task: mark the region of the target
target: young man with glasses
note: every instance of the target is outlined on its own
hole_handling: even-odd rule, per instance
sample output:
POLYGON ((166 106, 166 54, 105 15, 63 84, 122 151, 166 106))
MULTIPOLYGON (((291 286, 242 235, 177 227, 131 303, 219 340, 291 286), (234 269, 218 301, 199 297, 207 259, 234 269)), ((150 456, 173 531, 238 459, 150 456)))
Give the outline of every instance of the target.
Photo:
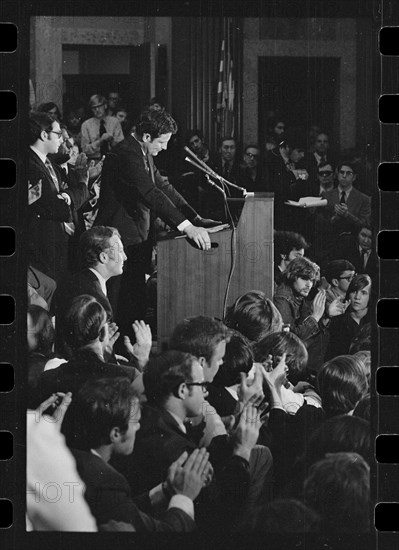
MULTIPOLYGON (((197 358, 188 353, 170 350, 150 360, 147 365, 143 377, 147 402, 143 405, 140 428, 131 460, 119 460, 115 465, 131 482, 136 491, 145 491, 163 481, 170 466, 183 452, 191 453, 200 446, 205 446, 209 453, 209 458, 215 472, 215 482, 203 494, 203 498, 197 502, 197 516, 199 527, 211 531, 222 528, 227 523, 231 526, 243 510, 247 495, 251 492, 250 456, 259 434, 260 422, 255 408, 250 404, 244 409, 235 432, 230 438, 218 413, 204 400, 207 394, 207 384, 204 370, 197 358), (212 427, 212 438, 206 430, 203 437, 185 421, 195 417, 202 413, 206 414, 206 420, 212 427)), ((260 485, 259 492, 262 492, 266 473, 271 469, 271 456, 268 450, 262 447, 266 452, 259 456, 256 473, 260 485)))
POLYGON ((345 296, 350 283, 356 274, 354 265, 349 261, 345 259, 337 259, 328 263, 325 270, 324 275, 330 286, 326 291, 326 306, 331 303, 334 299, 339 298, 343 303, 345 300, 345 296))
POLYGON ((104 96, 96 94, 89 99, 89 107, 94 116, 82 123, 81 130, 81 144, 82 152, 86 153, 89 159, 97 162, 118 143, 122 141, 124 138, 120 123, 116 117, 107 115, 107 102, 104 96))
POLYGON ((41 190, 40 198, 31 204, 28 211, 28 229, 26 235, 28 247, 29 264, 57 282, 68 272, 68 242, 71 234, 70 229, 72 221, 71 198, 63 187, 61 177, 55 165, 48 159, 48 155, 57 153, 63 138, 59 122, 51 118, 48 114, 40 112, 32 112, 29 119, 30 131, 29 137, 30 143, 28 175, 29 187, 40 186, 41 190))
POLYGON ((240 185, 249 191, 262 191, 262 184, 264 190, 266 187, 262 177, 261 169, 260 148, 255 144, 250 144, 246 146, 244 151, 242 168, 243 172, 240 185))

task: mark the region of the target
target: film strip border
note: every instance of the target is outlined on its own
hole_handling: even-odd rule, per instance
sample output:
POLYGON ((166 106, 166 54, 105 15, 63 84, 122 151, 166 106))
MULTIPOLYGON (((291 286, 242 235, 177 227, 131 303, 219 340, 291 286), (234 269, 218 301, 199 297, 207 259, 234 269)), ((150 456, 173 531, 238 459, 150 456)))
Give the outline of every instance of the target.
MULTIPOLYGON (((29 75, 29 21, 21 18, 19 2, 4 1, 2 5, 0 31, 0 70, 2 77, 2 89, 0 93, 0 137, 1 141, 0 176, 0 407, 0 540, 8 540, 8 546, 22 548, 15 534, 25 532, 24 514, 20 512, 25 508, 24 488, 25 482, 25 421, 24 406, 25 378, 22 368, 15 368, 25 364, 24 346, 17 344, 25 341, 26 281, 23 238, 25 189, 26 174, 24 164, 24 118, 17 113, 28 112, 29 98, 28 79, 20 76, 29 75), (13 514, 13 505, 20 511, 13 514), (16 25, 21 20, 23 26, 16 25)), ((399 385, 397 374, 399 361, 399 68, 399 3, 392 0, 376 1, 376 15, 381 21, 379 44, 381 59, 381 92, 378 108, 380 123, 381 163, 378 169, 378 191, 374 198, 375 228, 380 230, 378 236, 378 253, 380 257, 380 299, 376 311, 378 325, 373 336, 375 342, 373 364, 378 365, 372 385, 377 395, 373 416, 373 425, 377 436, 375 446, 377 463, 374 472, 375 501, 376 547, 380 550, 390 550, 398 546, 399 516, 399 385)))

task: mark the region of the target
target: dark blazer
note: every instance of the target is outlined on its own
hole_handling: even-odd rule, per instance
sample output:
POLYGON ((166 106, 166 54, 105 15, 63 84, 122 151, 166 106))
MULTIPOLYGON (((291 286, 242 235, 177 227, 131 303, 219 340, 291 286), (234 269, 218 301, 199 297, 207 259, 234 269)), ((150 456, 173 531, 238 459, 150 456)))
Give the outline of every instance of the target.
POLYGON ((134 245, 148 240, 150 236, 150 225, 151 212, 162 218, 168 225, 176 227, 186 219, 193 220, 197 214, 167 180, 165 182, 155 166, 151 155, 144 156, 140 144, 130 135, 115 147, 113 153, 107 154, 102 171, 101 192, 99 202, 99 210, 95 221, 95 225, 109 225, 117 228, 121 234, 122 240, 125 246, 134 245), (147 160, 149 170, 145 169, 147 160))
POLYGON ((326 353, 325 359, 328 360, 340 355, 348 355, 351 344, 364 326, 371 321, 370 306, 367 313, 361 320, 359 324, 350 316, 350 306, 344 314, 333 318, 330 327, 330 341, 326 353))
POLYGON ((125 478, 104 460, 90 452, 71 449, 73 455, 75 459, 78 472, 86 486, 84 496, 99 527, 113 520, 132 524, 137 532, 188 532, 196 529, 196 525, 193 519, 181 509, 173 507, 167 510, 162 520, 158 520, 139 510, 132 498, 129 486, 125 478))
POLYGON ((57 288, 55 296, 56 300, 57 322, 65 314, 74 298, 81 295, 86 294, 92 296, 102 305, 106 312, 108 321, 112 321, 113 314, 111 305, 107 297, 103 292, 98 278, 89 268, 85 268, 74 274, 66 280, 57 288))
POLYGON ((343 238, 338 241, 334 256, 335 258, 339 259, 343 258, 351 262, 355 266, 355 271, 359 274, 364 273, 368 274, 371 278, 375 278, 378 273, 378 257, 376 251, 373 246, 372 248, 365 267, 363 264, 363 258, 359 251, 359 248, 356 236, 350 235, 345 238, 343 238))
POLYGON ((353 187, 346 201, 348 209, 348 217, 335 216, 334 206, 340 203, 340 193, 338 187, 323 193, 322 197, 327 199, 327 206, 322 210, 322 214, 328 216, 332 225, 335 229, 337 235, 342 232, 349 231, 353 231, 363 223, 369 223, 371 214, 371 202, 370 197, 362 193, 353 187))
MULTIPOLYGON (((28 258, 30 264, 58 282, 67 269, 68 257, 68 235, 65 231, 63 222, 72 222, 72 214, 71 209, 65 201, 57 197, 59 193, 48 170, 40 158, 30 148, 29 154, 28 176, 30 185, 36 185, 41 179, 42 185, 41 197, 28 207, 28 228, 26 232, 28 251, 28 258)), ((58 178, 61 191, 61 178, 58 178)))

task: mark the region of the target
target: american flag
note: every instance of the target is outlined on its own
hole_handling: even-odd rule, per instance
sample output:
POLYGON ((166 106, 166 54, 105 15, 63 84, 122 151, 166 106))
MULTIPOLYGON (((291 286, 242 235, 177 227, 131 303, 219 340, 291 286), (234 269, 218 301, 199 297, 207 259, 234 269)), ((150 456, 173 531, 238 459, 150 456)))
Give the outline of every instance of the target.
POLYGON ((233 67, 233 61, 231 49, 231 42, 230 38, 231 32, 231 21, 229 18, 224 26, 224 36, 222 40, 221 47, 219 70, 219 76, 217 90, 217 103, 216 107, 218 131, 219 136, 227 135, 234 136, 235 108, 235 88, 233 67))

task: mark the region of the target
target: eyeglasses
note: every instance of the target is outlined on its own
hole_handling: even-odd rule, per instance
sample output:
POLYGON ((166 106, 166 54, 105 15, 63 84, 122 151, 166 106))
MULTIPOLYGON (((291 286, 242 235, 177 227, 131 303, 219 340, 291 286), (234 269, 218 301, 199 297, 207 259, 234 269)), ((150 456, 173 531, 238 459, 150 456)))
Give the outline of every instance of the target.
POLYGON ((188 387, 193 386, 201 386, 203 393, 205 393, 208 391, 209 383, 210 382, 203 381, 205 382, 200 382, 186 383, 187 388, 188 387))
POLYGON ((59 139, 63 136, 62 132, 57 132, 52 130, 47 133, 53 133, 57 135, 59 139))
POLYGON ((104 103, 100 103, 102 104, 95 105, 90 108, 93 110, 95 110, 96 109, 104 106, 104 103))
POLYGON ((332 173, 333 175, 333 171, 327 170, 325 171, 320 171, 318 172, 319 176, 323 177, 327 177, 331 175, 332 173))
POLYGON ((285 128, 286 127, 282 125, 278 125, 277 127, 276 125, 276 129, 280 129, 284 130, 285 128))
POLYGON ((337 279, 342 280, 347 280, 349 283, 356 275, 356 273, 353 273, 355 274, 348 276, 344 277, 340 277, 337 279))
POLYGON ((247 152, 245 153, 248 157, 253 158, 258 158, 259 156, 259 154, 255 154, 247 152))
POLYGON ((338 173, 343 176, 348 176, 346 175, 350 176, 354 174, 354 173, 355 172, 351 171, 340 170, 338 173))

